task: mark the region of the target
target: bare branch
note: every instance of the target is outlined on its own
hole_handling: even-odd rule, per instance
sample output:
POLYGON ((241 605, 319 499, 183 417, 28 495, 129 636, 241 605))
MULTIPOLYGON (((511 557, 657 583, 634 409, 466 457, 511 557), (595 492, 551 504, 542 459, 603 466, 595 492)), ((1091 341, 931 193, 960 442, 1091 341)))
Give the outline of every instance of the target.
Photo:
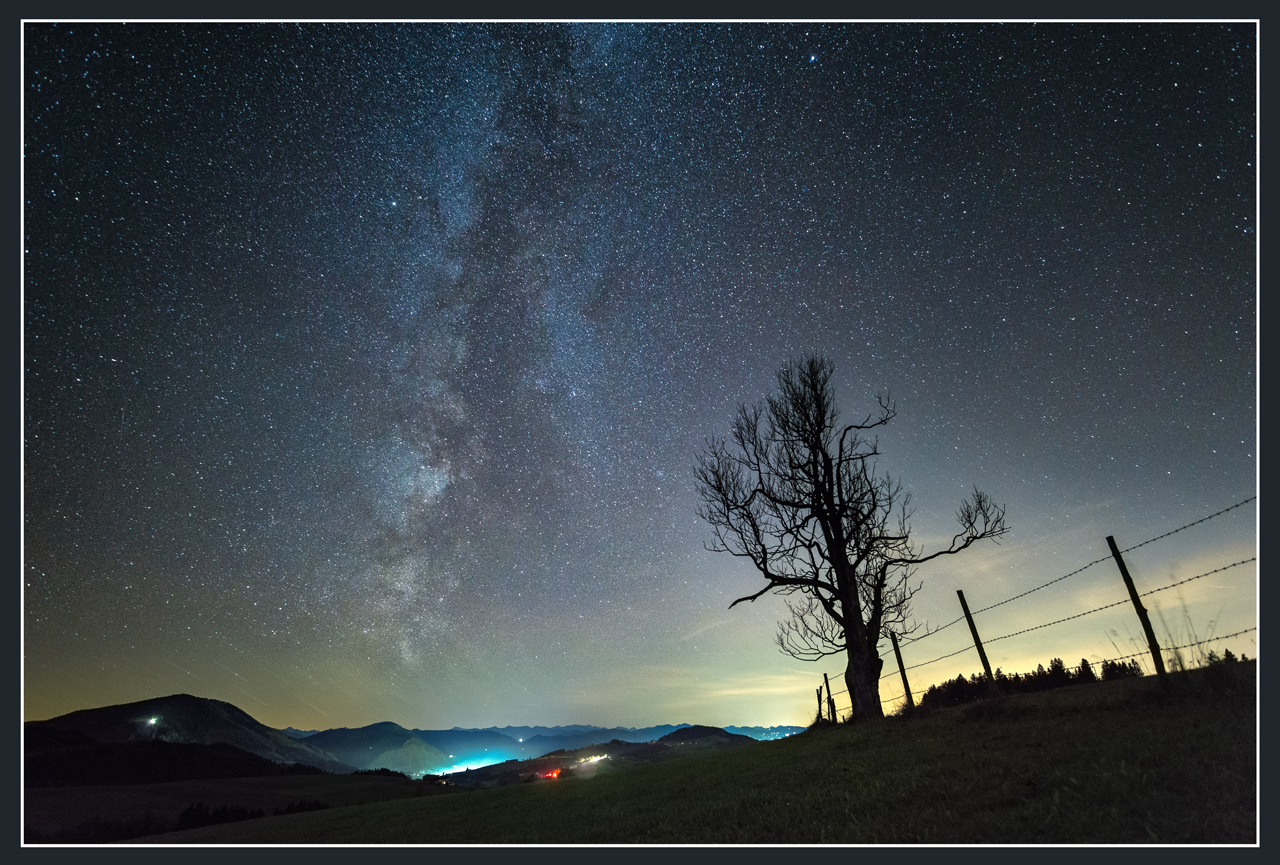
POLYGON ((780 623, 779 630, 775 637, 775 642, 784 653, 800 660, 815 661, 823 657, 840 654, 845 651, 844 629, 827 616, 814 599, 807 598, 799 603, 787 602, 791 615, 789 620, 780 623))
POLYGON ((1007 533, 1010 527, 1004 523, 1005 513, 1004 508, 996 505, 984 492, 975 487, 973 496, 962 503, 956 515, 962 530, 954 536, 948 548, 940 550, 925 556, 895 559, 893 563, 903 565, 918 565, 944 555, 951 555, 966 549, 977 541, 987 539, 995 540, 1007 533))
POLYGON ((878 441, 866 439, 866 433, 896 418, 896 408, 887 395, 877 396, 878 410, 867 414, 861 423, 842 425, 831 381, 834 367, 822 356, 808 356, 787 364, 778 374, 778 389, 759 404, 739 406, 728 439, 708 439, 693 472, 702 503, 697 513, 711 525, 712 539, 706 549, 749 559, 765 583, 759 590, 735 599, 729 608, 772 592, 788 597, 789 619, 781 624, 775 643, 788 655, 810 661, 844 652, 849 658, 845 678, 858 716, 881 714, 878 698, 879 642, 889 632, 905 636, 922 627, 910 616, 911 601, 922 585, 913 579, 917 567, 939 556, 957 553, 984 539, 996 540, 1006 532, 1003 509, 977 488, 956 513, 960 529, 946 548, 923 556, 910 542, 910 497, 899 482, 877 470, 878 441))

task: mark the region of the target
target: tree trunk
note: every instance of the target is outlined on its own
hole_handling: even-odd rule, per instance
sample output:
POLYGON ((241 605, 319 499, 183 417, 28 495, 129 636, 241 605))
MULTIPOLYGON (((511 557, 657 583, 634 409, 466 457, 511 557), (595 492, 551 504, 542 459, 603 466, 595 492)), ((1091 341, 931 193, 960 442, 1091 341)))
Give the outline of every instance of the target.
POLYGON ((853 708, 853 721, 859 721, 878 718, 883 718, 883 710, 878 694, 879 669, 881 665, 872 658, 864 645, 859 645, 861 641, 850 640, 847 644, 846 651, 848 659, 845 675, 846 684, 853 708))
POLYGON ((842 612, 844 617, 844 634, 848 661, 845 673, 846 686, 852 703, 852 720, 856 722, 870 719, 883 718, 883 709, 878 696, 879 663, 868 639, 853 578, 841 579, 843 594, 842 612))

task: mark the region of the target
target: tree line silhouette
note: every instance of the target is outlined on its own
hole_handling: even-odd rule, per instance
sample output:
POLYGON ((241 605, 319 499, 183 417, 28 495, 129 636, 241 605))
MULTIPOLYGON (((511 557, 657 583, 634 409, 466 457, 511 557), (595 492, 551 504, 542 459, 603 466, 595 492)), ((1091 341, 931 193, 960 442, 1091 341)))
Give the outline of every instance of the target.
MULTIPOLYGON (((1077 684, 1136 677, 1144 675, 1141 665, 1135 660, 1127 662, 1115 661, 1102 661, 1100 676, 1085 658, 1076 669, 1068 669, 1060 658, 1053 658, 1046 669, 1042 663, 1033 672, 1006 674, 998 667, 993 675, 998 692, 1006 694, 1032 693, 1077 684)), ((921 708, 939 708, 972 702, 990 695, 989 686, 984 674, 974 673, 967 680, 962 674, 953 680, 930 686, 921 699, 921 708)))
MULTIPOLYGON (((1140 677, 1145 673, 1139 661, 1103 660, 1097 672, 1087 659, 1082 659, 1076 668, 1068 668, 1060 658, 1053 658, 1046 669, 1042 663, 1033 672, 1006 674, 998 667, 993 673, 996 689, 1000 694, 1019 694, 1030 693, 1073 685, 1140 677)), ((962 674, 953 680, 930 686, 920 700, 920 708, 936 709, 976 701, 991 695, 990 687, 984 674, 975 673, 966 679, 962 674)), ((1220 657, 1212 650, 1205 659, 1205 665, 1213 672, 1249 658, 1243 655, 1238 659, 1229 649, 1220 657)), ((1215 685, 1224 677, 1220 675, 1210 681, 1215 685)))

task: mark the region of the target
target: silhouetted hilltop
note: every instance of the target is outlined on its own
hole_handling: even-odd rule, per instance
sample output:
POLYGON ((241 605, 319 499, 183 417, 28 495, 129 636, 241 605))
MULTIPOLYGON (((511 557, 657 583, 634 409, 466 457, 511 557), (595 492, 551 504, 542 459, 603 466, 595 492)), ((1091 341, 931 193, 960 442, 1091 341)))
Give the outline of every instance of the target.
POLYGON ((265 726, 234 705, 221 701, 180 694, 138 702, 78 711, 44 721, 24 724, 24 738, 33 736, 37 747, 47 748, 57 734, 86 736, 103 745, 158 741, 179 744, 227 744, 276 763, 299 763, 338 773, 350 772, 355 768, 342 762, 329 753, 306 742, 294 740, 282 731, 265 726))
POLYGON ((674 743, 716 740, 725 744, 739 744, 744 745, 757 741, 750 737, 729 732, 721 728, 698 725, 681 728, 661 737, 658 741, 664 743, 674 743))
POLYGON ((385 768, 412 775, 436 772, 453 764, 447 754, 424 739, 416 733, 391 722, 382 722, 360 728, 338 728, 315 733, 305 739, 306 744, 326 750, 343 762, 361 769, 385 768))
POLYGON ((295 740, 306 738, 318 732, 318 730, 301 730, 288 726, 281 730, 295 740))
POLYGON ((525 744, 493 730, 473 730, 454 728, 449 730, 411 730, 414 734, 447 755, 447 767, 480 761, 491 763, 531 755, 531 747, 528 751, 525 744))

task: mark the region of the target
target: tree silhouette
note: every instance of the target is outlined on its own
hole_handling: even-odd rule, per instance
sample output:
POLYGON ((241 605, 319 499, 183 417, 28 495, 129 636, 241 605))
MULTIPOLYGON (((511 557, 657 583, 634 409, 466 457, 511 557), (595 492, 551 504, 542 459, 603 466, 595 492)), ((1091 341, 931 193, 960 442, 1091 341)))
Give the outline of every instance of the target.
POLYGON ((728 439, 708 439, 694 474, 702 504, 697 513, 712 526, 714 540, 707 549, 749 559, 767 582, 758 592, 736 599, 729 608, 772 591, 789 596, 790 621, 782 623, 776 639, 782 652, 807 661, 844 652, 847 659, 845 679, 856 719, 883 716, 877 689, 880 669, 879 642, 886 632, 911 633, 909 601, 921 585, 910 583, 917 566, 939 556, 957 553, 980 540, 1005 534, 1004 512, 977 488, 956 513, 960 528, 948 547, 925 555, 910 540, 910 494, 876 467, 877 443, 864 435, 895 418, 893 403, 878 397, 879 410, 858 423, 842 425, 832 386, 833 365, 821 356, 806 356, 778 372, 778 393, 752 406, 740 405, 728 439))
POLYGON ((1123 678, 1131 678, 1144 676, 1140 663, 1136 660, 1126 662, 1104 660, 1101 665, 1103 681, 1110 681, 1123 678))

